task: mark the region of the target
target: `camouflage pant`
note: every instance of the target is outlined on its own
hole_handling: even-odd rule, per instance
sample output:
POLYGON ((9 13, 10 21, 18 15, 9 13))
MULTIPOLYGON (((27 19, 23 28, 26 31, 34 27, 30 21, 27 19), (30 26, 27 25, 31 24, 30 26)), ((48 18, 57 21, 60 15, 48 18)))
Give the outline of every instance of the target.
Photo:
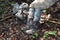
POLYGON ((31 8, 30 7, 29 12, 28 18, 33 18, 33 21, 39 21, 40 19, 41 13, 41 9, 39 8, 31 8))

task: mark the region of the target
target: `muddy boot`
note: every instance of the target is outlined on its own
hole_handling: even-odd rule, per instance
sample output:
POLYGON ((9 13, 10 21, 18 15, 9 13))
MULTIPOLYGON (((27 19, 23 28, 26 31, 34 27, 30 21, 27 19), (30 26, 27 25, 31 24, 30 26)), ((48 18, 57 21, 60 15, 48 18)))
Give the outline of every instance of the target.
POLYGON ((38 32, 40 28, 40 23, 38 21, 34 21, 33 24, 34 27, 32 28, 37 32, 38 32))
POLYGON ((25 31, 30 29, 31 28, 32 28, 33 19, 32 18, 28 18, 27 25, 24 27, 20 29, 23 31, 25 31))
POLYGON ((30 26, 32 27, 24 32, 28 34, 33 34, 35 32, 39 32, 39 22, 33 22, 33 26, 30 26))

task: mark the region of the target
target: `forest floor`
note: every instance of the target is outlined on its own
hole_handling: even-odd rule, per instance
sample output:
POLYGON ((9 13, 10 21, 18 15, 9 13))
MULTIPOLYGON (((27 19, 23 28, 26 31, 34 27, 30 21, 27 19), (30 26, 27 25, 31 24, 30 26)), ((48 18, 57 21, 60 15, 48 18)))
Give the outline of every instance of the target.
MULTIPOLYGON (((47 22, 43 24, 41 24, 41 27, 39 32, 38 35, 39 36, 34 39, 32 37, 32 35, 28 35, 22 32, 20 29, 26 25, 27 24, 25 24, 13 15, 12 16, 11 8, 12 7, 8 6, 4 8, 8 11, 3 12, 0 16, 1 16, 0 19, 0 40, 56 40, 60 40, 60 24, 55 23, 47 22), (44 38, 43 36, 45 31, 52 31, 53 30, 57 31, 56 35, 49 35, 48 38, 44 38)), ((55 12, 56 14, 54 14, 53 12, 51 13, 53 17, 59 20, 60 20, 60 15, 58 16, 56 16, 57 14, 59 12, 55 12)), ((53 11, 53 10, 52 9, 52 11, 53 11)), ((58 11, 59 11, 59 10, 58 9, 58 11)))

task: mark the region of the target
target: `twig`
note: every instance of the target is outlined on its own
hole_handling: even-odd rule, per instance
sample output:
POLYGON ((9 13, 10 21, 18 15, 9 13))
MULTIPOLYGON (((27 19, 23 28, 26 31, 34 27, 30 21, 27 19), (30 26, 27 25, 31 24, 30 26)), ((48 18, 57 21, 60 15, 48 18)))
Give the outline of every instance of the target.
POLYGON ((47 23, 44 23, 49 27, 51 26, 47 23))
POLYGON ((60 22, 52 21, 53 20, 48 20, 48 21, 53 23, 60 24, 60 22))
POLYGON ((0 20, 0 22, 12 17, 14 15, 10 15, 12 16, 9 16, 0 20))
POLYGON ((56 20, 60 21, 60 19, 55 18, 51 18, 51 20, 56 20))

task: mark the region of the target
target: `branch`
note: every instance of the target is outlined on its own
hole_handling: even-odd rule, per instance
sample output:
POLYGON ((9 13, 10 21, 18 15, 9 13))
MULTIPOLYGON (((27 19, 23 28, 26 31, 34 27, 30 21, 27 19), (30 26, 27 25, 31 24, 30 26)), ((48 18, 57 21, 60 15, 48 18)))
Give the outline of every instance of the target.
POLYGON ((0 22, 12 17, 14 15, 10 15, 12 16, 9 16, 0 20, 0 22))
POLYGON ((60 24, 60 22, 52 21, 53 20, 48 20, 48 21, 53 23, 60 24))

